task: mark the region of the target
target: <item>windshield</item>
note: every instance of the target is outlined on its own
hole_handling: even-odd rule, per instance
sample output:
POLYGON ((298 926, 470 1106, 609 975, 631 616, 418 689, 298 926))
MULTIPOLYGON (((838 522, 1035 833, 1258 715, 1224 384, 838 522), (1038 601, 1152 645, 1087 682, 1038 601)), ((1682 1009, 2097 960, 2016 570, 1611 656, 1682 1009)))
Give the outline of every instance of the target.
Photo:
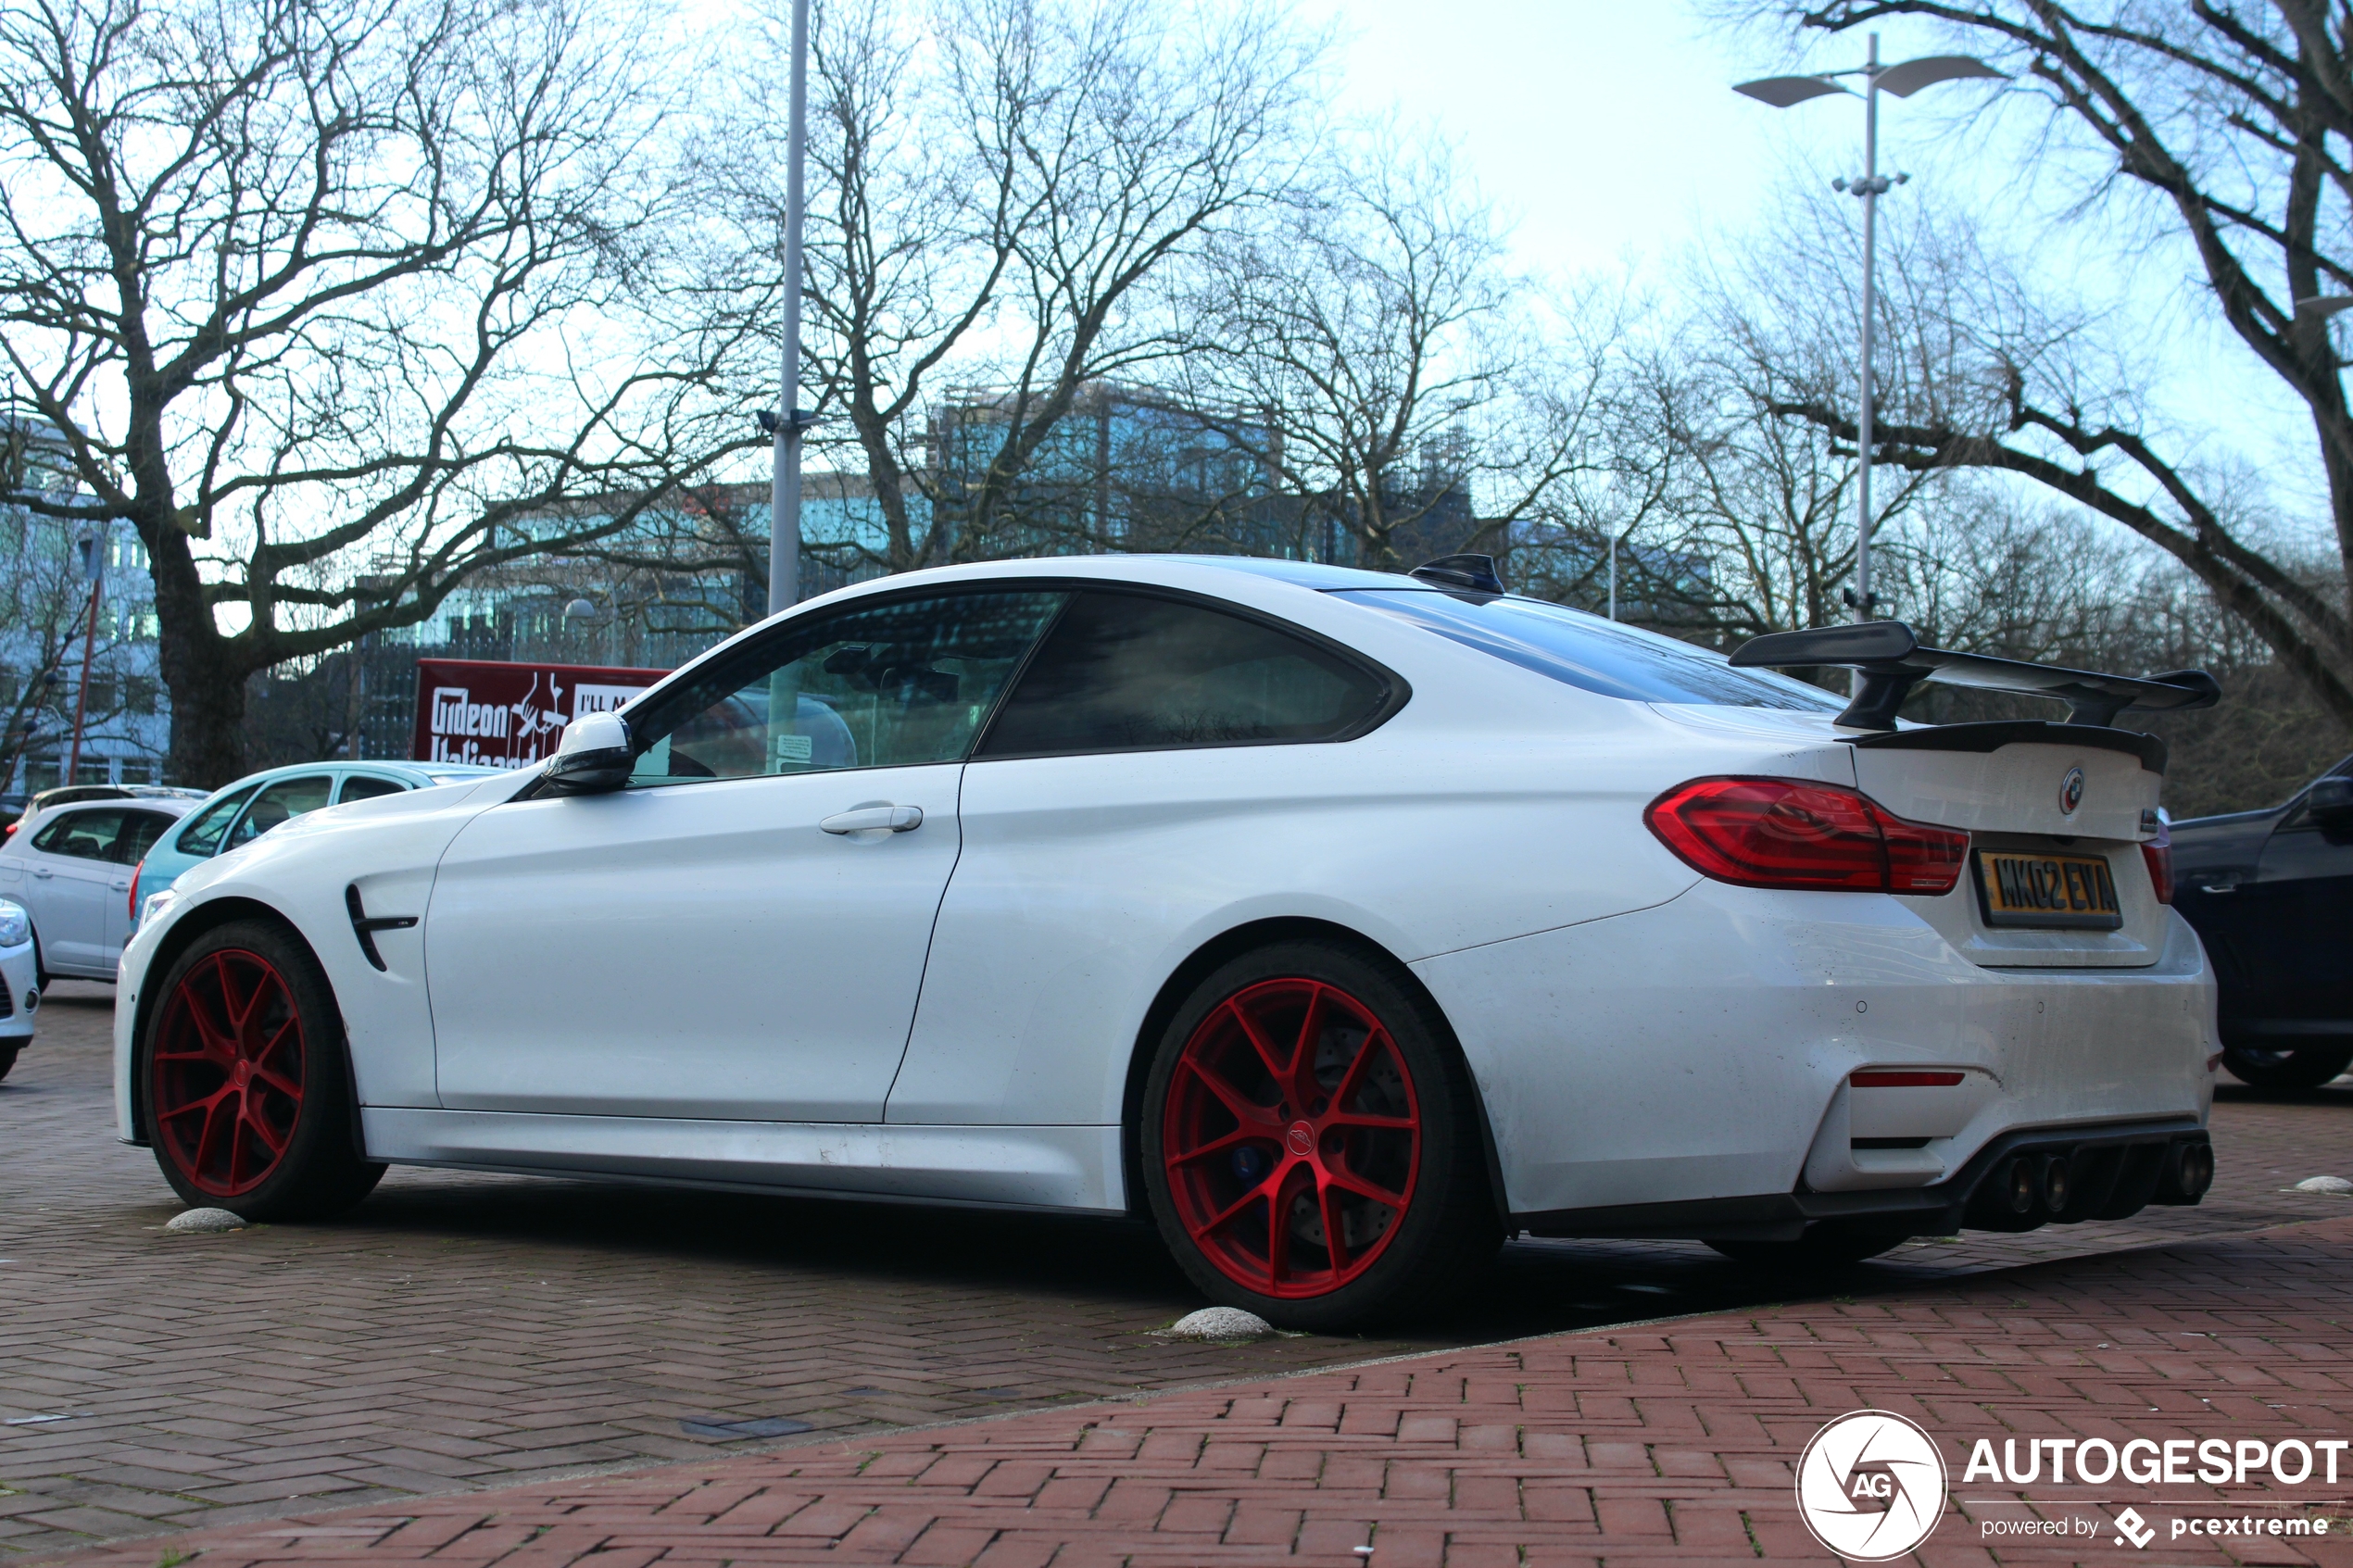
POLYGON ((1387 613, 1467 646, 1580 689, 1634 701, 1836 712, 1844 705, 1838 696, 1795 680, 1761 670, 1733 669, 1717 652, 1539 600, 1505 596, 1488 597, 1415 590, 1340 590, 1332 596, 1387 613))

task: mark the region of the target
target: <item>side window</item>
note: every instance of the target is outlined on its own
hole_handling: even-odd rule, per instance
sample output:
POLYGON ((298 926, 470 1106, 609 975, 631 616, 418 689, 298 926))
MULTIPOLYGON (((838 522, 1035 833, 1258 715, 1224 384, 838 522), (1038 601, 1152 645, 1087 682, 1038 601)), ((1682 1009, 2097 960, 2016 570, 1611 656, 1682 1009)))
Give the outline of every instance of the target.
POLYGON ((1253 620, 1186 601, 1090 590, 1076 596, 997 717, 977 755, 987 758, 1323 741, 1350 737, 1384 714, 1392 696, 1391 681, 1335 650, 1253 620))
POLYGON ((396 781, 374 775, 355 774, 345 777, 338 799, 340 803, 347 803, 406 792, 407 786, 396 781))
POLYGON ((111 859, 111 851, 121 833, 125 812, 117 809, 70 812, 57 818, 42 830, 32 844, 36 849, 62 856, 100 860, 111 859))
POLYGON ((963 758, 1010 676, 1066 597, 1058 592, 963 592, 851 608, 749 645, 715 667, 629 715, 634 743, 640 751, 629 787, 653 787, 709 779, 952 761, 963 758))
POLYGON ((253 793, 255 785, 226 796, 198 811, 181 832, 176 842, 177 851, 197 857, 210 856, 218 850, 222 837, 239 809, 253 793))
POLYGON ((124 827, 108 858, 124 864, 135 865, 142 860, 160 836, 170 828, 176 819, 157 812, 134 810, 127 812, 124 827))
POLYGON ((321 774, 281 779, 261 788, 233 829, 225 847, 233 849, 248 843, 287 820, 327 806, 333 782, 332 775, 321 774))

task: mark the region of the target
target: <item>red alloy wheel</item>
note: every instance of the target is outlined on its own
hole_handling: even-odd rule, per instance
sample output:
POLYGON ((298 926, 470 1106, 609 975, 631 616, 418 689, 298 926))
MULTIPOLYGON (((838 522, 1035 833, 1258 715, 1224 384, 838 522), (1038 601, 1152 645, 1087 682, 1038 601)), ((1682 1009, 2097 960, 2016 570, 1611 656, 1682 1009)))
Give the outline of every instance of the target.
POLYGON ((1162 1145, 1176 1214, 1201 1253, 1235 1284, 1263 1295, 1293 1299, 1324 1297, 1357 1280, 1382 1255, 1413 1199, 1422 1148, 1420 1105, 1410 1071, 1394 1040, 1368 1007, 1334 986, 1307 978, 1278 978, 1249 985, 1212 1010, 1187 1040, 1166 1097, 1162 1145))
POLYGON ((226 1198, 250 1192, 270 1175, 291 1145, 303 1101, 306 1060, 300 1016, 285 980, 271 963, 250 950, 225 948, 208 956, 184 975, 164 1006, 152 1059, 151 1103, 157 1139, 188 1182, 210 1196, 226 1198))

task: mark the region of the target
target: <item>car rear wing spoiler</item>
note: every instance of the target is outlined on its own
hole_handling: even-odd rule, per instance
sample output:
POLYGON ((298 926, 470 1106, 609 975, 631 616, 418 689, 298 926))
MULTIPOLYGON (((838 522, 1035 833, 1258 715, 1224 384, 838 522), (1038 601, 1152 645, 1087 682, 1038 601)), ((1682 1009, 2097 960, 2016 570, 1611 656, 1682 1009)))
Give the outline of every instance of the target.
POLYGON ((1881 732, 1894 731, 1896 712, 1915 685, 1927 682, 2046 696, 2070 704, 2070 724, 2107 727, 2127 709, 2178 710, 2212 707, 2220 698, 2219 684, 2206 671, 2185 670, 2138 678, 1920 646, 1907 624, 1889 621, 1765 634, 1749 640, 1730 657, 1733 666, 1776 668, 1832 666, 1853 669, 1862 676, 1853 699, 1835 721, 1841 727, 1881 732))

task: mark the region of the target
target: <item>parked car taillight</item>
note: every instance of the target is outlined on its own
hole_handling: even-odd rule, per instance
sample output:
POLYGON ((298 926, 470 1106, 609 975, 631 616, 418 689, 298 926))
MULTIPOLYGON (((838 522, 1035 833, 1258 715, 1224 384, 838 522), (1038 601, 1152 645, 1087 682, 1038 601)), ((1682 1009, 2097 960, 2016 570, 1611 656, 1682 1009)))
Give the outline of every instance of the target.
POLYGON ((134 871, 131 883, 127 906, 129 920, 132 926, 135 927, 140 909, 139 896, 140 882, 144 870, 144 861, 134 871))
POLYGON ((1711 878, 1747 886, 1791 889, 1851 890, 1937 895, 1951 891, 1967 861, 1968 834, 1896 818, 1856 790, 1827 784, 1773 778, 1714 778, 1687 783, 1653 802, 1644 814, 1651 830, 1683 860, 1711 878))
POLYGON ((2161 904, 2171 905, 2173 897, 2174 884, 2169 825, 2160 815, 2156 839, 2143 842, 2140 846, 2157 900, 2161 904))

